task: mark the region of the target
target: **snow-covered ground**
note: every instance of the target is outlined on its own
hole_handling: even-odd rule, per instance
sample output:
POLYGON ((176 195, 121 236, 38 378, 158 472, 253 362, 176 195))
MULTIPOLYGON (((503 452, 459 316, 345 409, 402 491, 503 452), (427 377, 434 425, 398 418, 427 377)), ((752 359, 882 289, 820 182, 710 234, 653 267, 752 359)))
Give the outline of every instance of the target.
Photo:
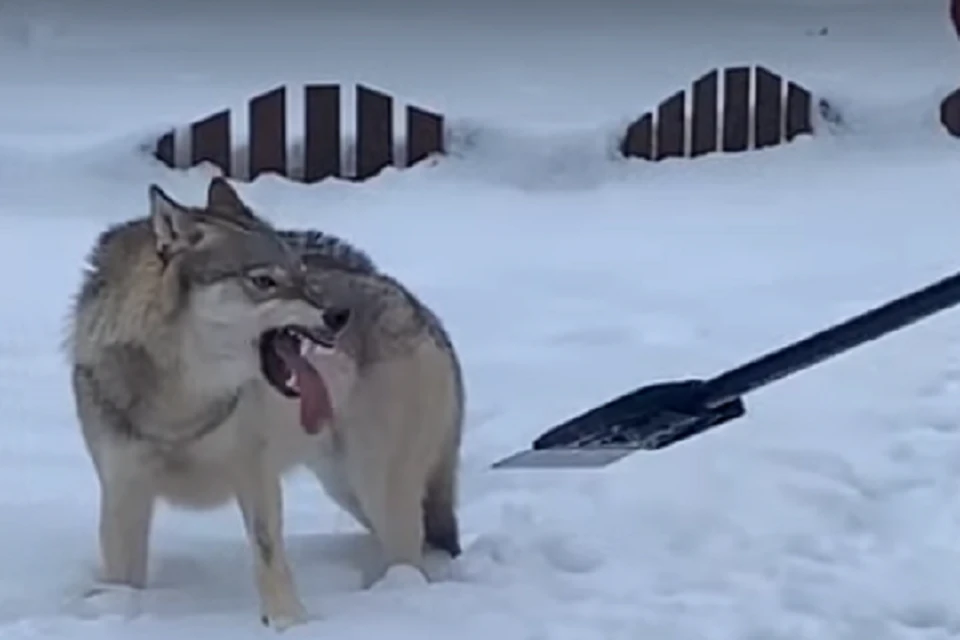
POLYGON ((136 616, 84 617, 74 605, 96 567, 96 483, 78 436, 59 339, 83 257, 104 223, 144 213, 147 183, 155 180, 185 202, 201 198, 209 172, 171 173, 137 152, 143 133, 205 114, 285 81, 362 81, 475 124, 492 142, 471 155, 357 184, 294 185, 270 176, 237 188, 277 224, 318 227, 356 241, 421 295, 447 321, 466 367, 470 407, 464 453, 462 512, 466 549, 450 579, 422 587, 367 591, 360 586, 373 546, 305 474, 290 478, 287 502, 289 543, 301 592, 316 621, 288 632, 290 638, 459 638, 678 640, 931 640, 960 637, 960 319, 949 313, 750 396, 748 417, 667 451, 637 455, 596 472, 492 471, 488 467, 559 420, 647 381, 709 374, 960 268, 960 154, 936 123, 938 100, 960 81, 960 48, 940 0, 634 2, 497 2, 455 3, 347 1, 266 3, 9 0, 0 2, 0 265, 5 277, 0 319, 0 638, 261 637, 247 547, 235 509, 196 514, 163 511, 155 529, 151 585, 136 616), (828 96, 844 109, 845 131, 761 153, 652 164, 610 161, 592 142, 710 68, 759 62, 828 96))

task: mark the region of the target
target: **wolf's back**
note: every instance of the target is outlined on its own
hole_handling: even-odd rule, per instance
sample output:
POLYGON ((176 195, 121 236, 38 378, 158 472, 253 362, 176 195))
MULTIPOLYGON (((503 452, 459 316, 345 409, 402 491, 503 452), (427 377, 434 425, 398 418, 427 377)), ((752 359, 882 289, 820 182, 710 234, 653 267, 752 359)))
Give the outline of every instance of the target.
POLYGON ((349 242, 337 236, 316 230, 284 230, 280 232, 281 238, 302 255, 307 264, 322 267, 328 267, 369 274, 377 273, 377 267, 369 255, 349 242))

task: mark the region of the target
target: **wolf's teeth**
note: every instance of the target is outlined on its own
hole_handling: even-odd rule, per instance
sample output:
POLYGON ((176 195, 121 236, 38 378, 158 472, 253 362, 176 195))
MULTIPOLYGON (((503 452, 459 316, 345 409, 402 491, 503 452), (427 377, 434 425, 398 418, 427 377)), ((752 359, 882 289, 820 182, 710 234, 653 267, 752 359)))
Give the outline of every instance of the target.
POLYGON ((290 388, 296 390, 297 388, 297 378, 295 374, 291 372, 288 377, 285 381, 285 385, 290 388))
POLYGON ((312 341, 305 339, 300 339, 299 351, 301 356, 305 356, 309 354, 311 350, 312 345, 313 345, 312 341))

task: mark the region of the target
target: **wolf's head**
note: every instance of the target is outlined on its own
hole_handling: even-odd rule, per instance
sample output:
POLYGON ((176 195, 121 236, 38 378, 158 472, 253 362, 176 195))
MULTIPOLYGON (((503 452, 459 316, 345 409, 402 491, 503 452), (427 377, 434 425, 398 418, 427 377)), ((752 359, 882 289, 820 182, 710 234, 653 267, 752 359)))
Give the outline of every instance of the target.
POLYGON ((291 386, 298 394, 312 392, 304 387, 311 383, 310 365, 303 356, 315 347, 332 348, 338 334, 346 327, 350 316, 348 308, 323 308, 305 294, 305 269, 301 259, 267 222, 255 215, 226 181, 217 177, 210 183, 206 207, 188 207, 174 200, 157 185, 150 186, 150 227, 167 286, 177 293, 175 322, 182 330, 181 359, 201 384, 231 386, 266 373, 263 362, 282 360, 292 375, 291 386))

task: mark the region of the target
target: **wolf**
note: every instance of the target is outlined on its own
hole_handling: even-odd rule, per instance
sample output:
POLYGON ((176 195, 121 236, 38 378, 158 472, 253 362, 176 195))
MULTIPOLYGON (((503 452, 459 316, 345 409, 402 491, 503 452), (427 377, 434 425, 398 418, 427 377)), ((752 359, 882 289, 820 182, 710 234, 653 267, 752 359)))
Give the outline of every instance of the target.
POLYGON ((146 584, 150 530, 156 500, 162 499, 180 508, 207 509, 237 500, 254 560, 255 576, 262 622, 279 630, 306 620, 286 556, 282 530, 281 474, 299 463, 329 409, 315 401, 301 428, 275 429, 270 417, 260 414, 264 358, 275 358, 301 373, 309 385, 311 366, 303 356, 313 350, 331 347, 350 320, 350 309, 318 306, 316 293, 308 294, 305 263, 274 227, 248 207, 225 179, 217 177, 209 182, 206 207, 184 206, 154 184, 148 188, 149 215, 108 227, 96 241, 72 306, 65 347, 71 367, 72 392, 83 439, 100 484, 99 540, 103 589, 115 585, 141 589, 146 584))
MULTIPOLYGON (((321 232, 288 230, 280 233, 307 264, 306 288, 315 306, 350 309, 350 321, 336 339, 334 351, 317 351, 307 357, 331 387, 332 411, 305 465, 314 473, 329 497, 376 537, 387 566, 406 565, 423 570, 423 551, 434 548, 456 558, 462 551, 456 511, 459 463, 466 400, 461 364, 449 334, 436 314, 395 278, 379 270, 369 255, 342 239, 321 232)), ((284 382, 291 378, 284 364, 275 358, 265 364, 266 381, 277 393, 261 395, 269 403, 262 412, 279 425, 296 422, 296 404, 284 400, 298 394, 284 382)))

